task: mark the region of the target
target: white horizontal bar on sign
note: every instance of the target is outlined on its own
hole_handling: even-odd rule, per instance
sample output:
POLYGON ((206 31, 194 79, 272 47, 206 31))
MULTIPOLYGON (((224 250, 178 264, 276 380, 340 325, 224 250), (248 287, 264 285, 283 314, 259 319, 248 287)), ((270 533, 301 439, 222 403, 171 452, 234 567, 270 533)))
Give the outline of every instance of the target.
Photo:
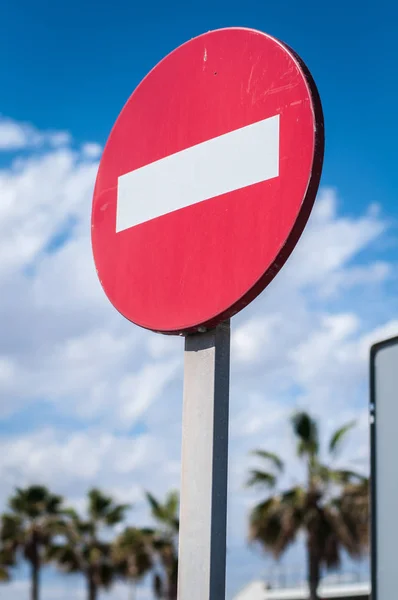
POLYGON ((116 228, 116 233, 166 214, 217 196, 279 176, 279 114, 201 143, 118 177, 116 228))

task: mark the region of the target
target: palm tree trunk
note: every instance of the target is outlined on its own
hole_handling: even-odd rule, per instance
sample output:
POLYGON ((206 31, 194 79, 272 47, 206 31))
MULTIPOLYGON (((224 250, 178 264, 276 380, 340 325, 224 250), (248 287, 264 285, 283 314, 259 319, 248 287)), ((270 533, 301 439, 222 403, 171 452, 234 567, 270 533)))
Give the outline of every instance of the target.
POLYGON ((154 589, 156 597, 163 600, 177 600, 178 565, 178 560, 176 556, 167 555, 162 557, 163 569, 164 576, 155 575, 155 582, 154 589))
POLYGON ((318 588, 320 580, 320 564, 318 554, 316 548, 315 549, 309 540, 307 549, 308 557, 308 573, 309 595, 309 600, 319 600, 318 592, 318 588))
POLYGON ((88 600, 97 600, 97 587, 91 574, 87 576, 88 592, 88 600))
POLYGON ((168 588, 167 599, 170 600, 177 600, 177 579, 176 574, 173 570, 170 574, 169 572, 168 581, 168 588))
POLYGON ((40 557, 39 546, 36 532, 33 532, 31 543, 31 553, 30 557, 31 575, 31 589, 30 594, 31 600, 39 600, 39 586, 40 564, 40 557))
POLYGON ((170 582, 169 584, 169 588, 167 596, 168 600, 177 600, 177 587, 174 582, 170 582))
POLYGON ((31 562, 31 600, 39 600, 39 573, 40 569, 39 564, 37 560, 35 560, 31 562))

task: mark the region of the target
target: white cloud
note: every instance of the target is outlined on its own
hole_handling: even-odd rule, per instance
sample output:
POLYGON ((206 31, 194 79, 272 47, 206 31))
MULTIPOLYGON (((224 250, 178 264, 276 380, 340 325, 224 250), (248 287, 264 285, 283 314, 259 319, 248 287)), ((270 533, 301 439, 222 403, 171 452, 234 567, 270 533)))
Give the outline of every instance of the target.
POLYGON ((0 151, 14 151, 29 148, 39 147, 45 145, 56 147, 67 145, 71 142, 71 137, 69 133, 64 131, 51 131, 41 132, 29 123, 21 123, 5 117, 0 114, 0 151))
POLYGON ((354 354, 346 351, 346 341, 351 339, 357 331, 359 327, 359 320, 354 314, 339 314, 337 315, 327 315, 321 318, 318 328, 304 341, 291 351, 291 357, 296 368, 297 378, 301 383, 310 384, 313 380, 318 378, 318 373, 324 373, 331 368, 336 368, 336 362, 339 369, 344 368, 344 361, 349 361, 351 358, 355 360, 354 354))
POLYGON ((0 439, 2 487, 0 493, 0 501, 3 507, 7 498, 16 486, 21 487, 37 483, 49 486, 54 492, 66 496, 67 503, 84 512, 86 504, 86 492, 91 487, 100 487, 105 491, 113 495, 117 501, 132 505, 128 515, 128 520, 137 525, 148 525, 151 521, 149 509, 143 494, 144 490, 150 490, 161 497, 165 490, 179 487, 179 470, 175 468, 175 462, 169 458, 167 441, 147 432, 133 437, 129 435, 108 432, 101 428, 90 428, 67 433, 60 429, 44 427, 22 437, 6 436, 0 439))
POLYGON ((388 280, 392 275, 392 268, 390 264, 381 261, 377 261, 369 265, 352 267, 329 275, 323 286, 320 286, 319 293, 321 297, 327 299, 331 297, 338 297, 339 294, 349 291, 353 288, 361 286, 366 287, 372 287, 383 282, 388 280))
MULTIPOLYGON (((34 155, 26 159, 15 159, 10 168, 0 170, 0 193, 2 201, 0 205, 0 233, 2 240, 0 251, 0 276, 8 271, 28 267, 40 254, 66 224, 69 219, 79 220, 89 212, 89 200, 97 165, 79 161, 79 157, 69 147, 46 153, 43 157, 34 155)), ((78 265, 72 265, 76 271, 78 265)))
POLYGON ((5 357, 0 357, 0 386, 5 386, 10 383, 11 383, 15 375, 15 368, 13 362, 9 358, 5 357))
MULTIPOLYGON (((61 133, 41 152, 16 157, 0 174, 0 289, 0 415, 19 423, 19 432, 26 422, 25 432, 0 436, 1 475, 4 498, 14 485, 42 480, 81 505, 87 486, 97 484, 136 504, 131 518, 146 520, 147 515, 141 492, 145 487, 162 496, 169 488, 178 486, 181 434, 182 340, 150 333, 128 323, 110 306, 97 280, 90 247, 91 195, 97 167, 96 159, 101 149, 88 143, 76 152, 61 133), (36 409, 35 423, 40 422, 40 410, 49 421, 31 427, 29 418, 36 409)), ((306 231, 287 265, 262 295, 233 320, 232 336, 229 547, 237 567, 230 571, 230 588, 242 584, 243 564, 252 559, 245 549, 247 511, 260 495, 244 489, 247 470, 254 463, 249 451, 258 446, 281 452, 288 461, 294 452, 287 419, 294 407, 306 406, 322 419, 326 434, 344 421, 357 417, 359 425, 343 456, 364 468, 367 460, 367 363, 370 343, 398 332, 398 323, 381 304, 371 322, 355 299, 359 293, 363 305, 375 290, 382 291, 391 276, 391 263, 378 257, 373 245, 384 236, 388 224, 379 209, 368 207, 360 217, 347 217, 339 213, 336 191, 322 191, 306 231), (358 264, 357 257, 366 250, 369 262, 358 264)), ((5 119, 0 122, 0 147, 24 148, 42 145, 45 134, 5 119)), ((301 473, 295 462, 292 474, 287 476, 286 484, 301 473)))
POLYGON ((305 285, 316 286, 328 284, 329 277, 334 275, 343 268, 351 268, 349 261, 360 251, 365 248, 385 231, 386 225, 380 216, 370 207, 361 218, 338 217, 337 208, 337 195, 332 189, 326 189, 321 192, 316 204, 308 227, 287 266, 291 283, 296 286, 301 286, 305 285))
POLYGON ((232 339, 232 350, 236 360, 251 364, 259 360, 264 361, 264 356, 263 352, 269 348, 269 353, 272 354, 273 342, 277 335, 277 331, 283 326, 283 315, 276 313, 266 317, 254 317, 248 320, 241 326, 233 332, 232 339))
POLYGON ((126 376, 119 386, 119 390, 122 402, 119 415, 121 422, 128 423, 134 422, 138 417, 143 417, 150 406, 160 395, 170 378, 174 376, 181 363, 177 360, 146 364, 138 374, 126 376))
POLYGON ((64 131, 50 131, 42 134, 41 141, 42 144, 48 144, 51 146, 56 148, 61 146, 65 146, 71 143, 72 139, 69 133, 64 131))
POLYGON ((85 143, 82 147, 82 153, 85 157, 94 159, 98 159, 101 154, 102 150, 102 146, 96 143, 85 143))

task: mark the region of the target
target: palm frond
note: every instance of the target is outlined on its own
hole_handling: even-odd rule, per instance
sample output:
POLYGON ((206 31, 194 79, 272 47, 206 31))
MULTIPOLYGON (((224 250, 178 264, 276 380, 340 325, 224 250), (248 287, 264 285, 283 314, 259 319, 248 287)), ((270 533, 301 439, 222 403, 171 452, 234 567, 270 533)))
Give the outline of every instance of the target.
POLYGON ((304 505, 306 498, 306 491, 300 486, 296 486, 282 493, 280 497, 282 503, 287 504, 292 504, 298 507, 302 507, 304 505))
POLYGON ((96 577, 95 577, 97 585, 105 589, 109 589, 113 582, 115 577, 115 570, 112 564, 105 562, 101 562, 96 569, 96 577))
POLYGON ((32 485, 25 489, 17 488, 14 495, 10 498, 9 503, 11 510, 17 514, 23 515, 31 519, 37 518, 41 515, 45 516, 51 514, 56 514, 59 510, 63 500, 61 496, 52 494, 45 486, 37 485, 32 485))
POLYGON ((14 542, 18 544, 22 543, 24 538, 23 519, 18 515, 6 513, 1 516, 0 534, 0 538, 2 542, 14 542))
POLYGON ((250 539, 261 544, 267 550, 271 552, 275 558, 279 558, 288 544, 287 540, 282 542, 284 533, 283 529, 284 527, 283 523, 284 511, 278 498, 272 498, 260 508, 260 506, 256 507, 253 511, 250 518, 250 539))
POLYGON ((46 507, 46 513, 54 515, 58 515, 62 509, 63 497, 59 495, 54 495, 50 494, 47 500, 46 507))
POLYGON ((55 562, 60 570, 66 573, 75 573, 81 571, 81 564, 77 555, 76 548, 72 545, 60 545, 53 544, 47 549, 46 556, 47 562, 55 562))
POLYGON ((251 470, 247 482, 247 486, 251 487, 256 486, 261 486, 270 489, 274 488, 277 480, 275 475, 271 473, 266 472, 258 470, 251 470))
POLYGON ((112 504, 112 498, 104 494, 100 490, 96 488, 92 488, 88 493, 88 511, 91 518, 96 520, 100 520, 104 518, 112 504))
POLYGON ((340 511, 327 509, 325 511, 325 515, 329 523, 334 536, 336 537, 336 543, 340 544, 352 558, 358 558, 362 555, 363 547, 357 520, 350 515, 340 511))
POLYGON ((176 585, 176 579, 178 559, 176 547, 176 534, 178 533, 179 525, 178 514, 177 516, 179 498, 176 492, 170 492, 163 503, 157 500, 150 492, 146 492, 146 497, 151 508, 152 516, 158 522, 159 526, 158 530, 153 533, 150 538, 151 546, 155 555, 161 564, 164 578, 155 575, 154 584, 154 592, 156 597, 163 597, 166 588, 170 594, 176 585))
POLYGON ((150 507, 153 518, 168 531, 169 535, 174 535, 178 533, 179 527, 178 511, 179 497, 177 492, 171 492, 166 498, 165 502, 162 503, 154 497, 154 495, 147 491, 145 494, 150 507))
POLYGON ((6 546, 2 546, 0 550, 0 565, 6 567, 12 567, 16 565, 16 559, 15 552, 11 549, 6 546))
POLYGON ((304 510, 305 502, 305 493, 303 489, 297 486, 279 495, 271 496, 261 503, 254 507, 250 516, 250 539, 259 543, 266 549, 272 553, 275 558, 279 558, 290 544, 294 543, 300 529, 303 525, 304 510))
POLYGON ((337 469, 329 469, 329 475, 330 481, 334 482, 334 483, 342 485, 359 484, 363 483, 367 480, 366 476, 359 473, 351 470, 337 469))
POLYGON ((348 432, 356 425, 356 421, 352 421, 337 429, 331 437, 329 444, 329 453, 335 456, 339 451, 344 440, 348 432))
POLYGON ((293 431, 298 439, 297 451, 299 456, 307 455, 310 456, 314 456, 318 454, 319 450, 319 444, 318 427, 316 422, 307 412, 301 411, 295 413, 292 418, 293 431))
POLYGON ((137 528, 127 527, 118 537, 112 545, 112 556, 118 571, 128 578, 136 580, 144 576, 152 567, 152 559, 150 541, 152 541, 144 531, 137 528))
POLYGON ((178 491, 174 490, 169 493, 166 499, 166 501, 165 505, 168 513, 171 517, 173 519, 178 512, 179 506, 179 495, 178 491))
POLYGON ((76 510, 70 507, 67 507, 62 510, 62 514, 67 517, 75 521, 77 521, 79 520, 79 516, 76 510))
POLYGON ((265 460, 269 461, 272 465, 277 471, 282 472, 284 469, 284 462, 277 454, 259 449, 253 451, 252 454, 256 456, 265 460))
POLYGON ((140 530, 142 534, 145 538, 150 540, 155 534, 155 530, 152 528, 144 527, 140 529, 140 530))
POLYGON ((165 513, 161 504, 155 497, 154 495, 147 491, 148 492, 145 492, 146 497, 150 505, 152 514, 155 519, 163 521, 165 516, 165 513))
POLYGON ((329 535, 325 541, 324 539, 323 553, 322 551, 323 562, 328 569, 338 569, 341 565, 341 556, 340 545, 337 537, 333 535, 329 535))
POLYGON ((362 546, 366 549, 369 545, 370 509, 369 484, 369 480, 367 479, 359 483, 347 485, 338 499, 333 504, 347 521, 353 521, 356 527, 357 534, 360 538, 362 546))
POLYGON ((111 526, 115 525, 119 523, 124 520, 125 513, 130 507, 130 505, 125 504, 121 505, 113 506, 105 516, 104 520, 107 525, 111 526))

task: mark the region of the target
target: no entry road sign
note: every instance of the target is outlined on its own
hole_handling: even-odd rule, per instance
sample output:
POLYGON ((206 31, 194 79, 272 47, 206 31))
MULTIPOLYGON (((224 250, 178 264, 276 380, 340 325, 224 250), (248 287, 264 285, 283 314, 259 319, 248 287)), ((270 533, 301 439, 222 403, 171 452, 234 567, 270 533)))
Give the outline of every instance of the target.
POLYGON ((232 316, 255 298, 273 278, 291 253, 303 230, 313 205, 321 173, 324 145, 322 110, 314 82, 301 60, 286 46, 274 38, 254 30, 232 28, 209 32, 184 44, 161 61, 141 82, 124 107, 112 130, 102 156, 94 192, 92 219, 92 240, 94 257, 100 281, 109 299, 126 318, 143 327, 165 333, 186 333, 212 326, 232 316))

